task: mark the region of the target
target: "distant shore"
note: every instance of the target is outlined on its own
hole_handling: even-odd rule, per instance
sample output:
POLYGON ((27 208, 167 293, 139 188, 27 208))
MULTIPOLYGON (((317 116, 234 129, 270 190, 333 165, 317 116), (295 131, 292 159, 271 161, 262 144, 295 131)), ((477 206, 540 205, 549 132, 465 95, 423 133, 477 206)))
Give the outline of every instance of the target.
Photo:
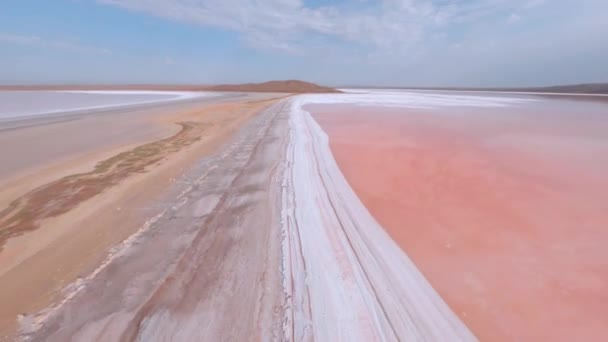
POLYGON ((608 95, 608 83, 585 84, 532 87, 443 87, 393 86, 389 85, 383 86, 353 85, 334 87, 328 87, 306 82, 294 80, 286 81, 272 81, 260 83, 232 84, 151 84, 60 84, 34 85, 0 85, 0 91, 36 91, 41 90, 54 91, 77 90, 138 90, 161 91, 216 91, 239 92, 275 92, 298 93, 338 93, 343 89, 370 89, 379 90, 446 91, 471 92, 493 92, 521 94, 556 95, 582 95, 589 96, 608 95))
POLYGON ((448 91, 471 92, 495 92, 521 94, 529 93, 543 95, 562 95, 566 94, 593 95, 608 95, 608 83, 597 83, 595 84, 561 85, 555 86, 533 87, 428 87, 406 86, 366 86, 362 85, 343 87, 340 88, 367 89, 386 89, 405 90, 428 91, 448 91))
POLYGON ((210 91, 233 92, 250 92, 273 93, 341 93, 336 89, 298 80, 287 80, 285 81, 271 81, 260 83, 232 84, 200 84, 178 85, 143 84, 107 85, 93 84, 33 85, 0 85, 0 91, 36 91, 40 90, 53 91, 80 90, 138 90, 161 91, 210 91))

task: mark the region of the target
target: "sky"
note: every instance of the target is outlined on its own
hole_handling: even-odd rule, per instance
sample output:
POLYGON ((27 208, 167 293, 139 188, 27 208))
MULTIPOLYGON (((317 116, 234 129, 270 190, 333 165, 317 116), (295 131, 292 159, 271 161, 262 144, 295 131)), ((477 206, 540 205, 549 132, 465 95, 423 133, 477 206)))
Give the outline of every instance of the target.
POLYGON ((608 0, 83 0, 2 0, 0 7, 0 84, 125 84, 145 83, 168 84, 206 84, 256 82, 277 79, 300 79, 332 86, 364 85, 375 86, 537 86, 580 83, 608 82, 608 0))

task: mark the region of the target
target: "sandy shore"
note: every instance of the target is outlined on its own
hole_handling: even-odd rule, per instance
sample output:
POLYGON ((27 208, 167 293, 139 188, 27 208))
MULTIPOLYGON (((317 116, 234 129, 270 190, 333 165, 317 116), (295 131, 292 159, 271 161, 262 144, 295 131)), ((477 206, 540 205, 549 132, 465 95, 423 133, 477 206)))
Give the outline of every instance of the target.
MULTIPOLYGON (((176 340, 195 340, 203 336, 214 340, 231 337, 238 341, 254 337, 267 341, 280 330, 280 300, 282 292, 279 287, 280 239, 277 230, 268 229, 277 225, 271 213, 278 208, 270 198, 275 198, 279 184, 269 171, 277 168, 279 150, 285 137, 284 123, 275 120, 276 111, 268 111, 253 118, 231 139, 213 154, 193 164, 159 200, 169 202, 143 226, 139 233, 128 240, 90 276, 85 279, 70 300, 23 320, 25 330, 43 325, 30 336, 34 340, 54 341, 75 340, 161 340, 169 338, 176 340)), ((268 106, 267 102, 256 106, 268 106)))
POLYGON ((106 256, 110 247, 120 243, 143 225, 161 206, 158 198, 183 173, 200 158, 213 152, 235 133, 241 125, 276 98, 285 95, 275 94, 251 94, 235 98, 164 105, 154 109, 133 109, 92 115, 84 114, 53 120, 47 118, 20 126, 15 124, 0 133, 3 142, 2 157, 5 162, 1 195, 3 210, 0 214, 0 240, 2 244, 0 255, 0 303, 0 336, 10 340, 17 326, 17 315, 35 312, 64 297, 60 290, 80 277, 84 277, 97 267, 106 256), (21 153, 13 153, 18 148, 21 153))
POLYGON ((240 102, 281 96, 276 94, 234 94, 222 96, 196 99, 177 103, 144 105, 98 111, 84 111, 66 114, 59 113, 38 117, 0 122, 0 157, 4 163, 0 171, 0 208, 5 208, 9 201, 34 188, 65 175, 92 169, 96 162, 110 157, 131 147, 171 136, 180 130, 175 114, 183 113, 212 103, 240 102))
POLYGON ((391 108, 377 106, 319 105, 308 107, 330 137, 332 150, 342 171, 365 205, 411 258, 451 307, 482 341, 569 341, 576 340, 599 341, 608 335, 608 297, 605 285, 608 281, 607 253, 603 245, 608 237, 608 177, 608 138, 608 108, 594 103, 549 101, 531 105, 487 109, 454 107, 433 109, 391 108))

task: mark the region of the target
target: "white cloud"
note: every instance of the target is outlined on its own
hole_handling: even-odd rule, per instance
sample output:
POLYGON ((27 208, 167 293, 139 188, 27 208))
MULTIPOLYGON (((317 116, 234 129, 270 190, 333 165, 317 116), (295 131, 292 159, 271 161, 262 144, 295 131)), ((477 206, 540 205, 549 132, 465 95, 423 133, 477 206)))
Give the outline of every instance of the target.
MULTIPOLYGON (((443 85, 525 85, 603 81, 608 78, 608 66, 602 57, 608 54, 608 46, 604 43, 608 30, 605 14, 608 10, 608 0, 352 0, 319 1, 324 5, 310 5, 312 0, 93 0, 104 5, 156 16, 170 21, 234 32, 249 46, 278 53, 261 54, 262 58, 244 58, 238 53, 226 53, 226 57, 201 58, 184 51, 166 51, 160 43, 144 56, 128 50, 123 54, 142 60, 149 58, 148 64, 139 64, 135 71, 122 59, 113 59, 115 63, 123 63, 121 74, 109 67, 113 72, 99 72, 102 77, 156 77, 160 80, 182 80, 186 82, 225 82, 259 81, 276 78, 301 78, 328 84, 443 85), (173 66, 159 68, 159 63, 173 66)), ((108 50, 73 42, 58 41, 36 36, 0 34, 0 44, 18 44, 91 53, 109 53, 108 50)), ((100 63, 101 58, 78 58, 83 62, 100 63)), ((88 67, 82 70, 102 70, 88 67)))
POLYGON ((508 16, 507 21, 507 23, 514 24, 512 23, 516 23, 522 20, 522 16, 518 14, 514 13, 512 13, 508 16))
MULTIPOLYGON (((235 32, 250 47, 289 54, 291 58, 282 59, 283 63, 263 66, 263 76, 248 69, 242 73, 258 80, 280 77, 301 78, 328 84, 367 84, 467 85, 552 84, 551 80, 567 73, 568 64, 578 63, 591 71, 570 77, 581 81, 598 80, 608 75, 605 67, 597 67, 597 62, 583 63, 574 56, 554 67, 554 71, 540 75, 529 70, 541 70, 558 56, 577 50, 582 40, 569 41, 553 40, 562 32, 571 32, 588 40, 597 40, 584 32, 608 33, 605 18, 594 18, 608 8, 606 0, 558 0, 550 2, 545 0, 426 0, 322 1, 323 5, 313 5, 307 0, 96 0, 97 2, 178 22, 235 32), (578 22, 598 23, 603 26, 593 30, 582 29, 578 22), (545 41, 552 41, 555 48, 541 48, 545 41), (515 64, 513 55, 519 58, 515 64)), ((595 41, 587 45, 588 61, 601 52, 602 44, 595 41)))
POLYGON ((39 44, 41 41, 40 37, 34 36, 20 35, 0 33, 0 42, 15 44, 22 45, 32 45, 39 44))
POLYGON ((117 6, 130 10, 144 12, 172 20, 233 31, 241 34, 242 38, 252 46, 289 52, 293 52, 306 45, 306 38, 315 35, 378 48, 404 49, 423 40, 438 30, 452 24, 467 22, 496 11, 523 6, 531 0, 478 0, 464 1, 460 0, 448 1, 414 0, 382 0, 377 3, 363 2, 361 6, 329 5, 318 7, 307 6, 303 0, 97 0, 101 3, 117 6))
POLYGON ((62 40, 44 39, 38 36, 28 35, 22 35, 7 33, 0 33, 0 43, 11 44, 26 46, 35 46, 43 48, 48 48, 68 51, 80 53, 102 54, 107 55, 112 53, 109 49, 68 41, 62 40))
POLYGON ((526 2, 523 7, 527 9, 538 7, 545 4, 548 1, 546 0, 530 0, 526 2))

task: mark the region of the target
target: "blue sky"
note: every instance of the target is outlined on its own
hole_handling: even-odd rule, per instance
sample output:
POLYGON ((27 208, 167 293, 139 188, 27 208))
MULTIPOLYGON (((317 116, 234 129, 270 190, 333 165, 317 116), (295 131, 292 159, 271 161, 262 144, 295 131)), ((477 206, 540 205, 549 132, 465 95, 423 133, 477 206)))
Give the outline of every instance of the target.
POLYGON ((332 85, 508 86, 543 85, 608 81, 608 0, 259 0, 3 0, 0 6, 0 84, 55 83, 225 83, 297 78, 332 85))

